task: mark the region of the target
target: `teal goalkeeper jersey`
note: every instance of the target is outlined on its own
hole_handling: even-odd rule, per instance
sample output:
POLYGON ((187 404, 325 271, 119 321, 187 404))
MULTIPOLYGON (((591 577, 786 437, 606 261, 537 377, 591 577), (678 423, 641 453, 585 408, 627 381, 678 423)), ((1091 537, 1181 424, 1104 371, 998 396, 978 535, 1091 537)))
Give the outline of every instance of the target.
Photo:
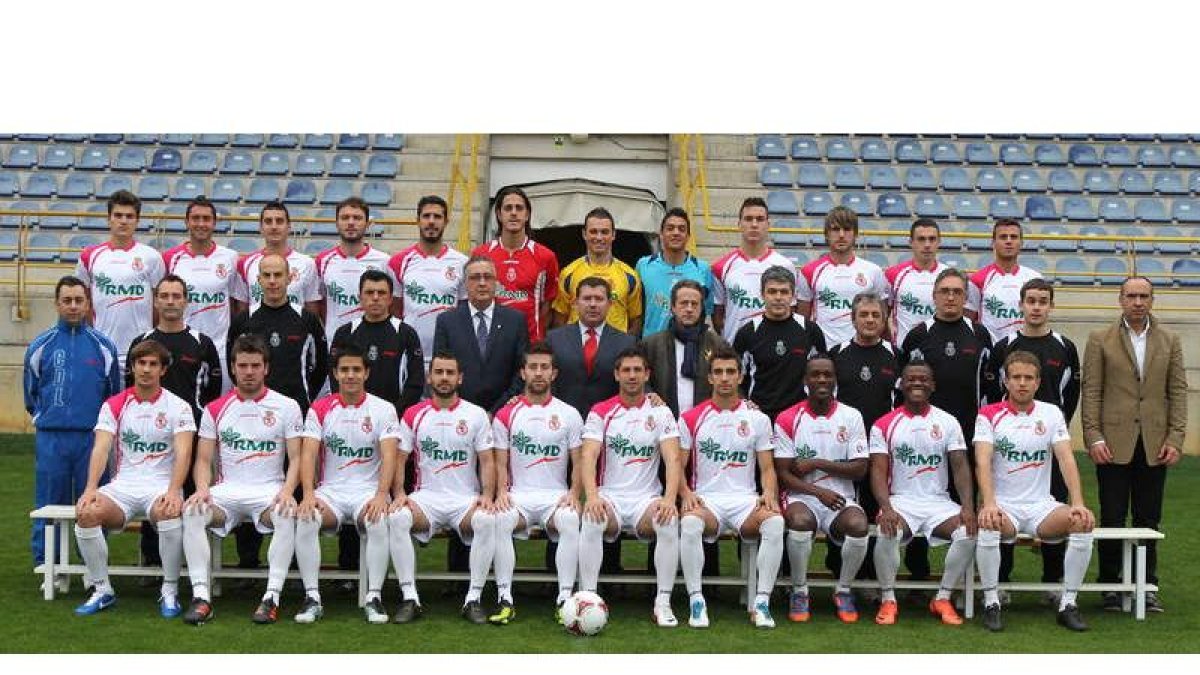
POLYGON ((645 296, 643 305, 645 312, 642 337, 644 338, 666 329, 671 316, 670 305, 671 290, 678 281, 684 279, 691 279, 700 283, 705 289, 704 307, 706 316, 711 317, 714 307, 713 290, 713 278, 710 265, 689 253, 682 263, 674 266, 668 263, 659 252, 652 255, 643 257, 637 262, 636 270, 642 281, 645 296))

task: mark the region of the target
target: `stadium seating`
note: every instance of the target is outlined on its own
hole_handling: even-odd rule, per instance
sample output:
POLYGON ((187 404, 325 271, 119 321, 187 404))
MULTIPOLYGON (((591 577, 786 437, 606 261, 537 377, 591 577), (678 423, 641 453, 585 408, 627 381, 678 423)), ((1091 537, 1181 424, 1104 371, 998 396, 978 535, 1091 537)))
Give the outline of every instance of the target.
MULTIPOLYGON (((827 192, 805 192, 803 200, 803 211, 805 215, 816 216, 824 216, 833 208, 834 204, 832 196, 827 192)), ((777 207, 773 212, 792 214, 797 211, 785 210, 781 210, 777 207)), ((769 212, 771 206, 770 201, 768 201, 769 212)), ((792 198, 792 205, 796 201, 792 198)), ((785 201, 784 208, 788 206, 785 201)))
POLYGON ((871 188, 875 190, 897 190, 901 188, 901 182, 899 177, 895 170, 890 166, 882 166, 878 167, 871 167, 869 175, 868 182, 871 188))
POLYGON ((193 135, 185 133, 170 133, 161 135, 160 142, 162 145, 183 146, 190 146, 193 142, 193 135))
POLYGON ((189 153, 184 169, 184 173, 195 174, 211 174, 216 172, 217 164, 217 157, 216 153, 210 150, 196 150, 189 153))
POLYGON ((76 207, 69 203, 63 202, 56 202, 49 207, 50 211, 62 214, 43 217, 40 223, 40 228, 45 229, 69 230, 74 228, 78 222, 79 217, 67 214, 76 210, 76 207))
POLYGON ((1200 172, 1194 172, 1189 176, 1188 187, 1189 192, 1193 194, 1200 194, 1200 172))
POLYGON ((760 184, 770 187, 790 187, 792 183, 791 174, 786 164, 775 162, 760 165, 759 176, 759 180, 760 184))
POLYGON ((233 138, 230 143, 230 147, 256 148, 261 147, 265 138, 264 134, 234 134, 233 138))
POLYGON ((399 171, 399 167, 395 155, 381 153, 370 156, 364 176, 368 177, 391 178, 395 178, 399 171))
POLYGON ((186 177, 177 179, 172 189, 171 196, 172 201, 189 201, 205 193, 206 189, 205 180, 197 178, 186 177))
MULTIPOLYGON (((760 136, 756 142, 756 156, 760 159, 785 159, 787 156, 784 143, 782 138, 777 136, 760 136)), ((309 145, 309 138, 306 136, 304 148, 320 148, 320 146, 309 145)), ((327 148, 330 146, 323 146, 327 148)))
POLYGON ((224 134, 207 133, 205 134, 199 134, 194 142, 198 146, 223 147, 229 143, 229 134, 224 134))
POLYGON ((989 199, 989 214, 991 218, 1007 218, 1020 219, 1023 215, 1020 200, 1009 196, 1005 195, 993 197, 989 199))
POLYGON ((146 165, 146 157, 145 150, 141 148, 128 147, 124 147, 119 150, 115 161, 112 166, 113 170, 124 171, 139 172, 145 169, 146 165))
POLYGON ((1175 199, 1172 207, 1171 216, 1176 222, 1183 223, 1195 223, 1200 222, 1200 201, 1193 199, 1175 199))
POLYGON ((975 236, 961 239, 964 247, 969 251, 986 251, 991 249, 991 234, 992 230, 990 224, 979 222, 972 222, 965 225, 962 230, 963 233, 977 235, 975 236))
MULTIPOLYGON (((1167 241, 1161 239, 1155 242, 1155 246, 1160 253, 1177 255, 1184 254, 1191 254, 1193 251, 1191 244, 1187 242, 1167 241)), ((1182 237, 1183 233, 1179 229, 1172 227, 1161 227, 1156 230, 1155 235, 1161 238, 1169 238, 1182 237)))
POLYGON ((860 189, 866 187, 866 180, 861 170, 858 166, 850 165, 836 166, 834 177, 834 187, 841 189, 860 189))
MULTIPOLYGON (((1075 252, 1077 248, 1077 241, 1072 239, 1043 239, 1041 242, 1042 250, 1046 252, 1062 253, 1063 252, 1075 252)), ((1067 228, 1061 225, 1051 225, 1041 229, 1041 234, 1045 235, 1068 236, 1072 234, 1067 228)))
POLYGON ((181 154, 177 150, 170 148, 158 148, 152 155, 148 171, 158 173, 178 173, 182 168, 182 161, 181 154))
POLYGON ((1179 195, 1188 194, 1188 189, 1183 180, 1180 173, 1172 171, 1160 171, 1155 174, 1153 180, 1153 187, 1155 192, 1162 195, 1179 195))
POLYGON ((310 256, 314 256, 324 250, 327 250, 330 246, 329 242, 319 239, 312 239, 304 246, 303 253, 310 256))
POLYGON ((321 195, 320 203, 325 204, 332 205, 336 204, 353 195, 353 191, 349 182, 342 180, 328 180, 321 195))
POLYGON ((1080 247, 1084 252, 1093 253, 1108 253, 1117 249, 1116 242, 1096 238, 1099 237, 1106 237, 1110 234, 1108 230, 1102 226, 1098 225, 1087 225, 1079 228, 1079 233, 1080 237, 1079 242, 1080 247))
POLYGON ((825 169, 822 165, 816 164, 800 164, 797 168, 796 185, 800 187, 826 189, 829 185, 829 183, 825 169))
POLYGON ((1031 196, 1026 200, 1025 209, 1025 217, 1031 220, 1058 220, 1059 216, 1053 199, 1047 197, 1037 196, 1031 196))
POLYGON ((1091 285, 1094 279, 1091 273, 1091 266, 1078 256, 1067 256, 1058 258, 1055 267, 1055 275, 1058 281, 1065 284, 1091 285))
POLYGON ((121 143, 124 138, 123 134, 93 134, 89 137, 92 143, 109 144, 114 144, 121 143))
POLYGON ((1171 165, 1168 157, 1166 153, 1160 146, 1148 145, 1140 148, 1138 152, 1138 164, 1143 167, 1167 167, 1171 165))
MULTIPOLYGON (((92 197, 95 191, 95 183, 92 175, 83 173, 74 172, 67 175, 63 183, 58 192, 58 196, 62 198, 83 199, 92 197)), ((0 195, 3 195, 3 188, 0 186, 0 195)))
POLYGON ((0 231, 0 261, 5 262, 10 262, 17 259, 19 242, 18 235, 15 231, 0 231))
POLYGON ((290 149, 296 148, 299 144, 299 140, 297 136, 293 134, 269 134, 265 144, 267 148, 290 149))
POLYGON ((247 175, 251 173, 253 169, 253 159, 249 153, 238 151, 232 151, 225 154, 221 169, 221 174, 234 175, 247 175))
POLYGON ((1137 161, 1129 147, 1124 145, 1109 145, 1104 147, 1103 156, 1103 164, 1112 167, 1132 167, 1137 165, 1137 161))
MULTIPOLYGON (((20 227, 23 220, 30 225, 36 224, 38 216, 20 216, 12 215, 10 216, 0 216, 0 225, 12 228, 20 227)), ((28 211, 36 209, 36 205, 30 202, 17 201, 5 206, 5 210, 18 211, 28 211)))
POLYGON ((906 139, 897 142, 895 146, 895 160, 902 163, 916 163, 923 164, 926 160, 926 155, 923 146, 920 141, 913 139, 906 139))
POLYGON ((1098 214, 1100 219, 1109 222, 1129 222, 1135 219, 1134 213, 1125 199, 1111 197, 1107 197, 1100 200, 1098 214))
POLYGON ((1024 168, 1015 170, 1012 175, 1012 188, 1018 192, 1029 193, 1041 193, 1047 191, 1047 184, 1041 173, 1037 170, 1024 168))
POLYGON ((404 134, 375 134, 372 146, 373 150, 397 151, 402 150, 405 146, 406 139, 404 134))
POLYGON ((1144 173, 1136 170, 1124 170, 1120 175, 1118 182, 1118 187, 1121 192, 1127 194, 1153 194, 1153 188, 1144 173))
POLYGON ((1112 177, 1107 171, 1099 170, 1089 170, 1084 177, 1084 186, 1086 191, 1090 194, 1115 194, 1118 190, 1117 186, 1112 177))
POLYGON ((241 201, 243 192, 241 179, 218 179, 213 182, 211 200, 217 202, 235 203, 241 201))
POLYGON ((99 236, 88 234, 77 234, 72 236, 67 242, 64 250, 60 255, 60 260, 65 263, 73 264, 77 262, 83 249, 102 242, 99 236))
POLYGON ((1036 146, 1034 151, 1035 161, 1038 165, 1045 166, 1063 166, 1067 164, 1067 159, 1061 149, 1057 144, 1049 143, 1044 143, 1036 146))
POLYGON ((888 192, 879 196, 877 206, 877 212, 880 216, 887 217, 909 217, 910 213, 906 198, 902 193, 892 193, 888 192))
POLYGON ((305 134, 302 143, 301 147, 307 149, 328 150, 332 148, 334 140, 332 134, 305 134))
POLYGON ((1006 143, 1001 146, 1000 151, 1000 161, 1006 165, 1029 165, 1033 163, 1033 159, 1030 155, 1025 145, 1018 143, 1006 143))
POLYGON ((993 165, 997 163, 998 159, 992 145, 985 143, 968 143, 965 148, 965 156, 967 164, 984 164, 993 165))
POLYGON ((948 217, 950 212, 942 196, 937 194, 923 194, 914 197, 914 210, 916 215, 921 217, 942 218, 948 217))
POLYGON ((287 204, 312 204, 316 199, 316 187, 312 180, 304 179, 294 179, 288 182, 285 192, 285 196, 283 201, 287 204))
POLYGON ((1065 199, 1063 203, 1063 216, 1069 221, 1093 221, 1097 220, 1097 215, 1096 210, 1089 199, 1083 197, 1073 196, 1065 199))
POLYGON ((311 177, 319 177, 325 175, 325 162, 322 155, 315 153, 302 153, 297 156, 292 175, 296 176, 311 177))
POLYGON ((247 254, 258 250, 259 246, 257 241, 249 238, 232 238, 227 241, 227 246, 240 254, 247 254))
POLYGON ((15 195, 19 192, 19 183, 18 174, 11 172, 0 172, 0 197, 11 197, 15 195))
POLYGON ((47 173, 31 173, 26 175, 25 182, 21 189, 21 193, 22 197, 31 198, 51 198, 57 191, 57 182, 53 174, 47 173))
POLYGON ((1200 168, 1200 157, 1191 146, 1184 145, 1173 147, 1170 152, 1170 159, 1173 166, 1181 168, 1200 168))
POLYGON ((372 206, 389 206, 392 200, 392 191, 391 187, 387 182, 379 181, 371 181, 363 185, 361 197, 368 204, 372 206))
POLYGON ((865 162, 887 162, 891 161, 891 151, 887 142, 882 139, 865 139, 860 146, 860 158, 865 162))
POLYGON ((5 168, 22 169, 27 169, 35 167, 38 162, 38 158, 36 147, 32 145, 15 145, 10 147, 8 154, 0 165, 5 168))
POLYGON ((132 191, 133 187, 131 176, 126 175, 108 174, 103 177, 100 188, 99 194, 103 196, 108 196, 120 190, 132 191))
POLYGON ((985 218, 987 214, 983 201, 978 197, 974 195, 959 195, 952 198, 952 209, 955 217, 962 219, 974 219, 985 218))
POLYGON ((169 193, 168 183, 166 177, 155 175, 147 175, 141 179, 138 183, 135 193, 141 200, 156 201, 165 200, 169 193))
POLYGON ((271 178, 255 178, 250 185, 249 193, 246 200, 251 203, 264 203, 279 200, 281 196, 281 190, 278 180, 271 178))
POLYGON ((924 190, 937 190, 937 182, 936 178, 931 170, 922 166, 915 166, 906 168, 904 178, 904 189, 924 191, 924 190))
POLYGON ((933 163, 938 164, 962 164, 962 157, 956 144, 945 142, 932 143, 930 150, 930 158, 933 163))
POLYGON ((1140 257, 1135 260, 1136 268, 1135 273, 1149 278, 1154 285, 1170 285, 1173 281, 1171 277, 1167 272, 1161 260, 1151 257, 1140 257))
POLYGON ((68 169, 72 167, 74 163, 74 153, 71 149, 61 146, 51 146, 45 148, 43 157, 39 165, 41 169, 68 169))
POLYGON ((128 144, 143 145, 152 145, 158 142, 158 134, 137 133, 125 135, 124 142, 128 144))
MULTIPOLYGON (((874 215, 874 211, 871 200, 867 193, 859 191, 843 193, 841 200, 841 205, 851 209, 860 217, 874 215)), ((863 225, 860 221, 860 229, 868 229, 863 225)))
POLYGON ((30 236, 27 241, 27 246, 25 257, 29 262, 39 262, 48 263, 57 261, 62 244, 58 235, 44 232, 39 232, 30 236))
MULTIPOLYGON (((822 157, 819 145, 815 139, 811 137, 800 137, 792 140, 790 148, 790 154, 793 160, 820 160, 822 157)), ((760 158, 763 158, 760 154, 760 158)))
MULTIPOLYGON (((1118 244, 1118 250, 1125 251, 1134 250, 1137 254, 1152 253, 1154 250, 1153 242, 1147 241, 1134 241, 1130 242, 1123 242, 1118 244)), ((1114 233, 1115 235, 1137 237, 1143 237, 1147 236, 1147 231, 1142 228, 1130 225, 1119 227, 1114 233)))
POLYGON ((1073 194, 1082 192, 1082 187, 1075 173, 1068 169, 1059 168, 1051 171, 1049 177, 1049 187, 1051 192, 1073 194))
POLYGON ((951 167, 942 170, 940 182, 943 190, 948 191, 973 191, 973 184, 966 170, 959 167, 951 167))
POLYGON ((1097 281, 1102 285, 1119 285, 1129 274, 1129 267, 1127 263, 1124 259, 1109 256, 1097 259, 1093 268, 1093 274, 1097 281))
POLYGON ((1200 286, 1200 261, 1192 259, 1180 259, 1173 262, 1171 271, 1174 280, 1180 287, 1191 287, 1200 286))
POLYGON ((826 141, 825 148, 825 158, 831 161, 854 161, 856 157, 852 143, 847 138, 832 138, 826 141))
POLYGON ((338 138, 337 149, 342 150, 366 150, 370 144, 370 140, 368 134, 340 134, 338 138))
POLYGON ((984 192, 1008 192, 1010 188, 1009 184, 1003 173, 999 170, 994 168, 985 168, 979 170, 976 174, 975 184, 977 189, 984 192))
POLYGON ((1068 150, 1068 160, 1070 164, 1079 167, 1101 166, 1101 162, 1100 158, 1094 147, 1084 144, 1076 144, 1070 146, 1068 150))

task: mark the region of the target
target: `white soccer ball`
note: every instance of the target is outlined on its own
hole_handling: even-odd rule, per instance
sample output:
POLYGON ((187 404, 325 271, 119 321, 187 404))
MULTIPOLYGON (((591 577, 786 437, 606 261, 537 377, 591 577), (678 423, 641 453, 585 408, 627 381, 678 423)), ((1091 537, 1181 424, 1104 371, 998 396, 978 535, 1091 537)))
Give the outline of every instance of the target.
POLYGON ((569 597, 563 604, 562 613, 564 627, 570 632, 577 635, 590 636, 599 633, 606 625, 608 618, 608 608, 604 600, 596 593, 584 591, 580 591, 569 597))

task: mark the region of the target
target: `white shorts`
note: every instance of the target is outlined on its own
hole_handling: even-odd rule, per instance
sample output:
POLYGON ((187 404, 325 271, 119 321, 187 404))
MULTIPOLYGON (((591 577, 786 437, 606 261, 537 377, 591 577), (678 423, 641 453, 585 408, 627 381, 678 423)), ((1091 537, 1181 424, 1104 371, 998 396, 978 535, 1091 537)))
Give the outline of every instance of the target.
POLYGON ((118 479, 97 488, 99 492, 113 501, 123 511, 126 526, 133 520, 142 517, 148 517, 154 501, 167 492, 168 485, 118 479))
POLYGON ((530 489, 526 490, 514 490, 509 493, 510 500, 525 521, 526 527, 522 530, 514 531, 513 536, 519 539, 529 539, 531 529, 538 528, 544 530, 548 538, 552 541, 558 541, 558 534, 549 527, 552 515, 558 507, 558 503, 564 494, 563 490, 530 489))
POLYGON ((637 525, 652 503, 660 499, 661 495, 647 494, 630 494, 618 492, 607 492, 600 490, 600 497, 612 507, 618 521, 618 530, 610 537, 605 535, 605 541, 610 543, 617 540, 622 532, 633 535, 642 541, 648 541, 654 537, 644 538, 637 534, 637 525))
MULTIPOLYGON (((947 497, 940 498, 918 497, 903 495, 895 495, 890 498, 892 507, 905 521, 913 536, 924 536, 932 547, 948 543, 949 540, 936 537, 932 532, 939 526, 946 521, 961 514, 961 506, 947 497)), ((907 543, 912 537, 908 537, 903 543, 907 543)))
POLYGON ((332 530, 339 529, 344 523, 353 523, 357 526, 361 514, 367 503, 373 498, 377 488, 375 484, 333 484, 316 487, 315 497, 326 504, 335 517, 336 522, 332 530))
POLYGON ((754 494, 730 493, 698 493, 708 511, 712 513, 718 524, 717 530, 711 535, 704 536, 704 542, 709 543, 716 541, 722 533, 729 531, 741 537, 741 527, 758 506, 758 495, 754 494))
MULTIPOLYGON (((1016 529, 1017 533, 1037 537, 1037 531, 1041 523, 1051 512, 1065 505, 1052 498, 1048 498, 1037 502, 1015 501, 1011 502, 997 501, 997 506, 1005 513, 1016 529)), ((1042 539, 1046 543, 1059 543, 1065 539, 1061 537, 1054 539, 1042 539)), ((1004 540, 1005 543, 1011 543, 1015 538, 1004 540)))
POLYGON ((816 496, 786 492, 783 500, 784 512, 790 503, 800 503, 806 506, 813 515, 816 521, 818 529, 825 534, 830 541, 839 546, 843 543, 844 537, 835 536, 831 529, 834 521, 844 510, 853 508, 860 511, 864 511, 853 498, 845 497, 845 504, 841 509, 835 510, 825 506, 816 496))
POLYGON ((413 532, 412 536, 422 543, 428 543, 434 533, 444 529, 452 529, 458 534, 465 544, 470 545, 473 540, 473 533, 467 534, 461 528, 462 520, 475 504, 476 496, 467 496, 444 492, 437 492, 425 490, 419 490, 407 496, 425 515, 429 523, 429 529, 424 532, 413 532))
POLYGON ((209 489, 213 506, 224 512, 224 523, 219 526, 210 526, 209 531, 220 537, 225 537, 242 522, 252 522, 260 533, 267 534, 273 532, 273 527, 263 523, 261 517, 270 507, 276 496, 283 487, 283 483, 256 485, 239 485, 231 483, 220 483, 209 489))

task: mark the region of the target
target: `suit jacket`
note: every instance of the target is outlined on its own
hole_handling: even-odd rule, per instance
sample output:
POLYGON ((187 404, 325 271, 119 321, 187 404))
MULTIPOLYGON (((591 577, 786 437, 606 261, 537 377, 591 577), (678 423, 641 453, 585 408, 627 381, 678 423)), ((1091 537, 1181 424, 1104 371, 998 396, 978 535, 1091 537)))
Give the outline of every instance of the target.
MULTIPOLYGON (((648 355, 651 369, 649 388, 663 398, 675 416, 679 417, 677 383, 679 374, 676 367, 676 342, 673 332, 666 330, 654 334, 643 340, 642 344, 648 355)), ((700 357, 695 375, 693 400, 696 405, 712 397, 712 390, 707 378, 709 370, 709 355, 719 346, 728 346, 724 339, 709 327, 701 336, 699 345, 700 357)))
POLYGON ((525 316, 517 311, 494 303, 486 354, 480 354, 473 315, 475 311, 469 302, 463 302, 453 309, 440 313, 436 319, 434 341, 434 352, 449 351, 457 356, 462 374, 462 383, 459 393, 462 398, 493 413, 521 391, 519 372, 521 360, 529 344, 525 316))
POLYGON ((1187 422, 1187 385, 1180 340, 1177 334, 1167 330, 1151 316, 1147 338, 1143 377, 1139 380, 1131 341, 1120 319, 1109 328, 1092 332, 1087 343, 1082 371, 1082 425, 1085 443, 1089 446, 1104 439, 1113 455, 1113 463, 1126 464, 1131 461, 1139 435, 1143 440, 1147 463, 1156 466, 1158 450, 1166 443, 1182 450, 1187 422))
POLYGON ((553 385, 553 394, 576 409, 585 420, 593 405, 618 394, 618 385, 613 374, 616 356, 623 350, 636 344, 634 337, 606 323, 600 336, 592 374, 588 375, 584 364, 582 335, 579 323, 571 323, 547 332, 546 341, 554 351, 558 365, 558 375, 553 385))

